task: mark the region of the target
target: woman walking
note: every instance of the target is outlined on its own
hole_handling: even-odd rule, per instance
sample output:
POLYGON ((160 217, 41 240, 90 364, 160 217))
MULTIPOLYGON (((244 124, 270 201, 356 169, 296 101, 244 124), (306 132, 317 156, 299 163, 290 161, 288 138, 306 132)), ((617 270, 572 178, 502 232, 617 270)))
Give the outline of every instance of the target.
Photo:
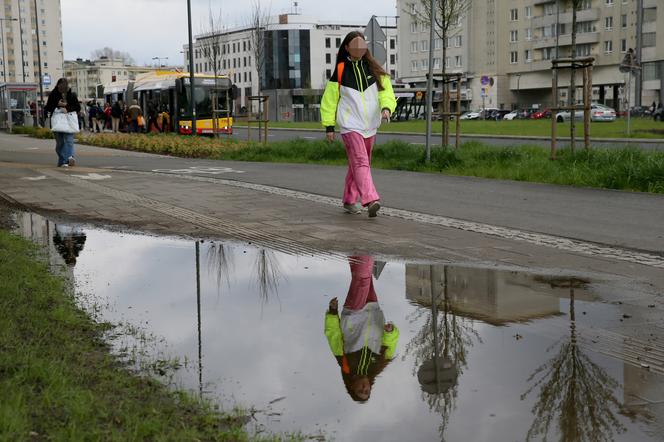
MULTIPOLYGON (((57 83, 55 88, 50 92, 45 109, 46 113, 51 115, 58 109, 66 113, 74 113, 77 115, 81 108, 76 94, 69 88, 67 79, 61 77, 57 83)), ((53 134, 56 141, 56 153, 58 156, 58 167, 64 167, 75 166, 76 162, 74 155, 74 133, 61 132, 53 130, 53 134)))
POLYGON ((371 154, 377 130, 382 121, 388 121, 396 106, 396 101, 389 76, 370 54, 362 32, 352 31, 345 37, 337 53, 337 65, 326 86, 321 102, 321 115, 322 123, 325 127, 328 141, 335 141, 335 125, 338 125, 349 162, 342 203, 346 212, 354 214, 361 212, 361 206, 367 207, 369 217, 375 217, 380 207, 380 197, 375 188, 370 170, 371 154))

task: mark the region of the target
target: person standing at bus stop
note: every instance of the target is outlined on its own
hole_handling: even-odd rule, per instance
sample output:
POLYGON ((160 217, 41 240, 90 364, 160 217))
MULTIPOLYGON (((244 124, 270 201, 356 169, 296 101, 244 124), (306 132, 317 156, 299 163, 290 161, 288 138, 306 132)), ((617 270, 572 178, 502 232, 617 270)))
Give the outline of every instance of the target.
POLYGON ((128 132, 131 133, 138 133, 139 127, 138 121, 140 116, 142 116, 142 111, 136 99, 134 99, 131 106, 128 108, 127 112, 129 121, 129 125, 128 132))
POLYGON ((335 141, 335 126, 338 124, 349 162, 342 201, 345 211, 352 214, 361 213, 361 206, 367 208, 369 217, 375 217, 380 207, 380 197, 375 188, 370 170, 371 156, 377 130, 383 120, 388 122, 396 107, 396 101, 389 76, 370 54, 363 33, 354 30, 346 36, 338 49, 336 67, 327 84, 321 102, 321 123, 325 127, 328 141, 335 141))

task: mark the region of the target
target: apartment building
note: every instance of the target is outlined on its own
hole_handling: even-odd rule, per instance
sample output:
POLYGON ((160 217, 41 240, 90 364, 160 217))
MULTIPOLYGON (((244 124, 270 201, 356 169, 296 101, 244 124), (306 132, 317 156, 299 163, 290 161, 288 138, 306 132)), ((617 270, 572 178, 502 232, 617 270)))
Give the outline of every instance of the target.
MULTIPOLYGON (((464 60, 459 68, 467 74, 468 108, 495 107, 501 108, 548 107, 551 103, 551 58, 571 56, 572 11, 570 2, 559 0, 488 0, 480 2, 469 2, 470 6, 453 32, 460 37, 460 48, 448 43, 451 59, 447 66, 451 72, 457 68, 452 61, 458 55, 464 60)), ((664 5, 658 5, 662 0, 583 0, 577 10, 577 37, 576 56, 594 56, 592 100, 620 109, 625 108, 627 96, 627 74, 621 73, 618 68, 629 48, 639 48, 637 38, 641 39, 642 82, 636 78, 629 99, 633 106, 639 97, 644 105, 664 101, 664 34, 655 30, 664 25, 664 5)), ((421 84, 425 74, 422 63, 426 55, 421 40, 426 38, 424 32, 419 32, 408 11, 421 6, 419 1, 397 0, 400 13, 399 33, 401 46, 400 69, 403 81, 421 84)), ((570 73, 560 74, 560 101, 567 104, 570 73)))
MULTIPOLYGON (((228 75, 238 89, 235 112, 241 114, 252 106, 248 97, 258 94, 258 79, 262 79, 261 92, 270 97, 270 119, 280 121, 313 121, 319 119, 319 104, 326 83, 334 70, 337 50, 347 33, 356 30, 363 31, 367 24, 323 21, 296 13, 291 13, 271 17, 263 33, 265 59, 262 78, 258 74, 252 44, 251 28, 243 27, 227 30, 218 34, 205 34, 197 36, 194 43, 194 69, 196 73, 214 74, 214 60, 207 56, 205 48, 210 46, 210 38, 220 45, 217 74, 228 75)), ((386 47, 387 59, 384 67, 395 78, 398 74, 398 46, 396 17, 382 19, 380 24, 387 37, 386 47)), ((188 45, 184 45, 185 66, 188 66, 188 45)))
POLYGON ((103 99, 105 93, 115 85, 120 86, 125 89, 128 81, 132 81, 136 79, 137 75, 158 70, 159 68, 136 66, 127 65, 124 59, 110 59, 107 57, 102 57, 96 60, 87 60, 79 59, 72 61, 65 61, 65 76, 69 81, 70 86, 80 99, 86 101, 92 99, 103 99))

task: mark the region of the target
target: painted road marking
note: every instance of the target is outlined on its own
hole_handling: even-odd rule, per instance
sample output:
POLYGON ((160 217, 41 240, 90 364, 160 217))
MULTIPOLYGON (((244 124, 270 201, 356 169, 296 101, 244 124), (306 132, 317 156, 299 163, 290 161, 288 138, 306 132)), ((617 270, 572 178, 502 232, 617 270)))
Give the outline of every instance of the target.
POLYGON ((21 179, 33 181, 36 181, 45 180, 47 177, 43 175, 35 177, 22 177, 21 179))
POLYGON ((182 174, 201 174, 216 175, 228 173, 234 173, 241 174, 246 172, 237 170, 227 167, 190 167, 186 169, 155 169, 151 171, 157 173, 182 174))
POLYGON ((111 178, 111 175, 103 175, 95 173, 90 173, 86 175, 71 175, 73 176, 84 180, 88 180, 97 181, 111 178))

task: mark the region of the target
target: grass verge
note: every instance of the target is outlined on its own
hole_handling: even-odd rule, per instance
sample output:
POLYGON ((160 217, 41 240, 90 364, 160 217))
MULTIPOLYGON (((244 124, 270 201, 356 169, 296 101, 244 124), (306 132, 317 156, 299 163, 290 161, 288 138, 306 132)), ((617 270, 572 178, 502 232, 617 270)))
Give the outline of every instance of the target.
POLYGON ((65 294, 64 280, 50 274, 46 265, 40 257, 37 246, 0 229, 0 347, 0 440, 100 440, 111 441, 158 440, 188 441, 199 440, 249 440, 239 419, 216 412, 212 405, 184 392, 171 390, 155 380, 131 372, 112 355, 100 336, 108 326, 96 323, 75 305, 73 298, 65 294))
MULTIPOLYGON (((538 146, 498 148, 475 142, 464 143, 459 150, 436 148, 432 150, 431 161, 427 165, 425 147, 398 141, 389 141, 375 147, 372 160, 373 167, 386 169, 441 173, 489 178, 657 193, 664 193, 664 152, 647 151, 633 148, 579 150, 573 154, 567 149, 560 150, 556 161, 549 160, 549 151, 538 146)), ((331 143, 321 140, 298 139, 261 145, 226 139, 196 138, 167 135, 109 135, 85 135, 79 137, 80 142, 100 146, 188 157, 243 161, 303 163, 337 165, 346 165, 346 154, 343 145, 338 141, 331 143)))

